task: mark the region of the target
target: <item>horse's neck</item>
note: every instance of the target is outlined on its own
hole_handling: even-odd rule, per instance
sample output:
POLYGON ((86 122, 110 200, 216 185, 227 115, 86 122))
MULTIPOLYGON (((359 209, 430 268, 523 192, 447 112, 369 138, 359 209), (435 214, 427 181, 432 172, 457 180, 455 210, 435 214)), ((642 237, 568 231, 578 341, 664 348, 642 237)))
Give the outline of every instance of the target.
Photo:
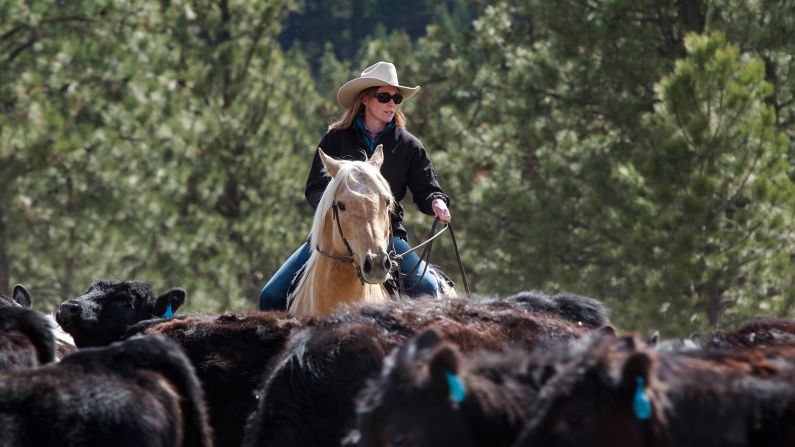
POLYGON ((314 298, 315 315, 328 315, 338 310, 341 305, 362 302, 384 302, 388 297, 383 286, 379 284, 374 285, 360 282, 353 263, 343 263, 327 258, 320 258, 315 267, 314 280, 312 285, 314 298))

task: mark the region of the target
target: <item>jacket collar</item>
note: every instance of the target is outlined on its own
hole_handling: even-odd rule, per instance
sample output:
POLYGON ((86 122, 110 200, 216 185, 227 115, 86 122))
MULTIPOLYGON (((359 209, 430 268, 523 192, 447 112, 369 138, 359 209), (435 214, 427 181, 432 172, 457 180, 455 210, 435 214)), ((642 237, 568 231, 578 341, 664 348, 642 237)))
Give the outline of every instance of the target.
POLYGON ((374 140, 371 140, 365 127, 364 122, 361 116, 356 116, 354 124, 358 133, 365 143, 366 143, 368 151, 368 155, 372 155, 376 146, 383 136, 393 129, 395 128, 395 118, 384 126, 385 127, 375 136, 374 140))

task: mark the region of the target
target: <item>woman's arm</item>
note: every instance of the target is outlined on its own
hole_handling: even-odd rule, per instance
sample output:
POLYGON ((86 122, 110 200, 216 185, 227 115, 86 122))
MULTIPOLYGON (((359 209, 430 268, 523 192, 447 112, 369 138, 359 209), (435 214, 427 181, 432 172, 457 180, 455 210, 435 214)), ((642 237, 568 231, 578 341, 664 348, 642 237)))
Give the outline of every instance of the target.
POLYGON ((450 216, 448 207, 450 202, 449 197, 445 195, 439 183, 434 169, 424 147, 417 140, 417 146, 412 148, 407 181, 407 184, 412 193, 413 199, 421 211, 426 214, 435 216, 445 222, 449 222, 450 216))
MULTIPOLYGON (((323 171, 324 167, 320 158, 319 153, 315 151, 312 163, 306 183, 305 190, 305 197, 312 208, 316 209, 326 187, 331 180, 323 171)), ((324 151, 327 155, 332 155, 336 154, 336 150, 331 143, 331 139, 328 132, 323 138, 319 144, 319 148, 324 151)))

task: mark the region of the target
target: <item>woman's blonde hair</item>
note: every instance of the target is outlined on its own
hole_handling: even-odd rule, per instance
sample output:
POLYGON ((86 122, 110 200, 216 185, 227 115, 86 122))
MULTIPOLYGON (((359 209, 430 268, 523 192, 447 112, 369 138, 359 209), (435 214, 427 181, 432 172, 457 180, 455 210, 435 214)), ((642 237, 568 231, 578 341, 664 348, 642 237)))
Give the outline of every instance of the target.
MULTIPOLYGON (((366 97, 375 95, 379 87, 377 86, 365 89, 360 92, 352 104, 342 115, 338 120, 330 124, 328 130, 343 129, 350 128, 353 124, 356 117, 364 114, 365 107, 363 102, 366 97)), ((406 118, 400 108, 396 108, 395 121, 397 127, 405 127, 406 118)))

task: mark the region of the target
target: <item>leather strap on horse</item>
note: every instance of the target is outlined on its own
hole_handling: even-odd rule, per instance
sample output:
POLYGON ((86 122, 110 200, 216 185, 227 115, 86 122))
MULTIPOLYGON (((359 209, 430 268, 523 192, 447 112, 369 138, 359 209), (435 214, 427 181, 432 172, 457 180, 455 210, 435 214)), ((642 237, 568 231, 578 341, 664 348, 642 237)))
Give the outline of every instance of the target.
POLYGON ((403 292, 418 286, 426 273, 430 262, 430 258, 433 240, 446 229, 446 227, 438 233, 434 234, 436 226, 439 221, 436 218, 433 223, 428 237, 425 241, 402 253, 398 254, 393 251, 389 255, 391 259, 395 260, 393 267, 396 271, 396 275, 399 289, 403 292), (399 267, 404 255, 416 250, 422 246, 426 246, 419 258, 419 260, 415 265, 408 273, 404 274, 400 272, 399 267), (424 260, 425 266, 423 272, 415 284, 409 288, 405 287, 404 279, 414 274, 424 260))
POLYGON ((447 227, 449 227, 454 249, 462 278, 462 279, 467 297, 471 297, 471 293, 468 284, 467 278, 462 261, 460 255, 456 240, 453 229, 452 224, 448 222, 447 227))
POLYGON ((315 245, 315 248, 318 253, 326 257, 337 261, 346 263, 349 262, 353 264, 358 278, 363 286, 365 283, 360 269, 353 257, 353 252, 349 244, 344 235, 338 214, 337 202, 335 200, 332 205, 332 218, 336 223, 341 238, 348 253, 349 257, 337 257, 327 253, 320 249, 318 245, 315 245))
POLYGON ((414 266, 410 272, 404 275, 398 271, 398 276, 401 290, 406 290, 403 284, 403 279, 414 274, 422 262, 425 261, 425 266, 422 274, 416 284, 411 287, 416 287, 422 279, 427 271, 430 262, 430 258, 433 241, 446 230, 449 229, 453 243, 453 245, 462 279, 467 297, 471 296, 466 275, 457 244, 451 223, 448 222, 442 230, 434 232, 440 219, 436 218, 433 223, 428 237, 425 241, 406 251, 400 254, 393 254, 389 256, 401 261, 404 255, 417 249, 424 246, 426 247, 420 257, 420 261, 414 266))
MULTIPOLYGON (((393 260, 401 261, 404 255, 417 249, 424 246, 423 252, 420 256, 420 260, 412 269, 408 274, 401 274, 398 267, 397 275, 399 282, 399 286, 402 290, 406 290, 403 283, 403 279, 414 274, 422 262, 425 261, 423 272, 416 284, 411 287, 416 287, 427 272, 428 267, 430 263, 433 241, 446 230, 450 230, 453 245, 465 290, 467 297, 471 296, 465 271, 460 255, 453 229, 452 224, 448 222, 443 229, 438 232, 435 232, 439 219, 435 218, 430 230, 428 238, 423 242, 408 250, 400 254, 390 253, 389 257, 393 260)), ((337 257, 325 252, 315 245, 315 250, 320 254, 328 258, 341 262, 353 264, 358 278, 363 285, 365 283, 359 266, 355 263, 352 250, 344 235, 338 214, 338 209, 336 201, 332 205, 332 218, 336 223, 341 238, 348 253, 349 257, 337 257)), ((396 268, 398 263, 394 263, 396 268)))

